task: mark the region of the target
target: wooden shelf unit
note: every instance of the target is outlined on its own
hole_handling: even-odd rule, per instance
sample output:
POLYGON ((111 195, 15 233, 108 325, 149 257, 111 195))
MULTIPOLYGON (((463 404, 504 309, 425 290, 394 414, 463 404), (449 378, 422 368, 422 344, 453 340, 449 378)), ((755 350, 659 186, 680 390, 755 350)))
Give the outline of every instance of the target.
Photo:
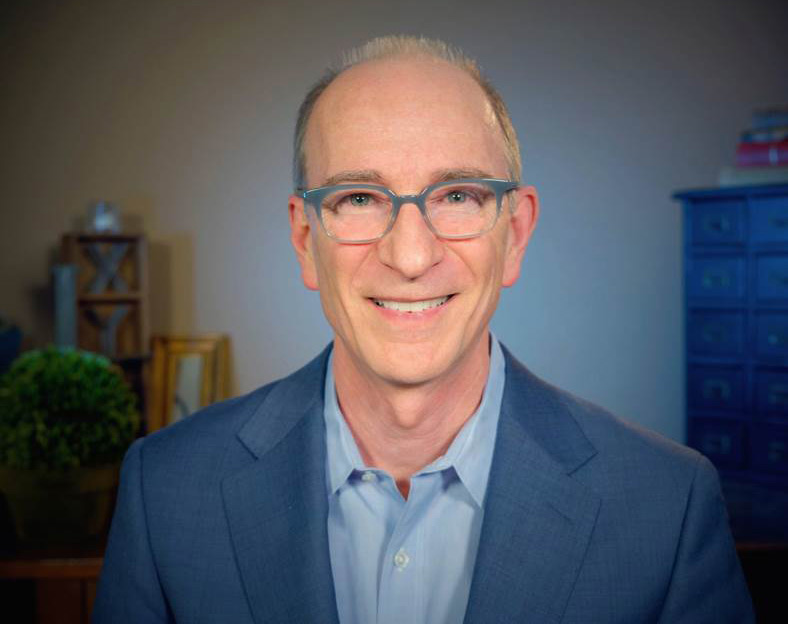
POLYGON ((73 233, 62 236, 61 261, 77 266, 77 341, 80 348, 98 352, 113 358, 148 352, 150 342, 147 249, 147 242, 143 234, 81 233, 73 233))

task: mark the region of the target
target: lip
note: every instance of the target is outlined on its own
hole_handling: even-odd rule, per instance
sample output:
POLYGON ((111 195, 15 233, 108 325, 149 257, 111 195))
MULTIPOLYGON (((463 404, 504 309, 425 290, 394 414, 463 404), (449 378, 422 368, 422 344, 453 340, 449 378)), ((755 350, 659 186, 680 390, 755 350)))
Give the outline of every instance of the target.
POLYGON ((406 320, 422 320, 431 318, 440 315, 452 302, 456 293, 435 297, 417 298, 369 297, 368 300, 373 308, 386 318, 406 320), (446 301, 438 305, 422 310, 412 310, 406 311, 380 305, 379 301, 394 302, 405 304, 413 304, 426 301, 435 301, 443 297, 447 297, 446 301))

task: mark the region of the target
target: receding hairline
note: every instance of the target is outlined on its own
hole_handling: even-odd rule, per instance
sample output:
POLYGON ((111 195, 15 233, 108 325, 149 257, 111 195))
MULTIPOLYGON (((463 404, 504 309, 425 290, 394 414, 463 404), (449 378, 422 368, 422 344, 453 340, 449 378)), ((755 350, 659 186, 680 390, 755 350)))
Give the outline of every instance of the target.
POLYGON ((514 128, 504 102, 499 93, 483 75, 475 61, 466 55, 458 48, 439 40, 407 36, 390 36, 373 39, 358 47, 345 52, 340 63, 328 68, 322 77, 308 92, 299 109, 294 139, 293 179, 295 188, 305 188, 306 164, 305 137, 316 103, 329 86, 341 75, 352 68, 368 62, 395 59, 421 59, 442 61, 463 71, 480 87, 487 102, 503 135, 504 149, 510 176, 519 182, 521 165, 519 145, 514 128))

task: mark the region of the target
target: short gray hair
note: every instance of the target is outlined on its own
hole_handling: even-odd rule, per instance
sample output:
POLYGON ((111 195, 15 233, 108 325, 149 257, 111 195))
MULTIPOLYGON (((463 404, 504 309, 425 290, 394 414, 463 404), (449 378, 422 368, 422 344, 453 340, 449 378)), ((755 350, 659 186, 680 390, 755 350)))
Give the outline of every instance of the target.
POLYGON ((424 56, 446 61, 464 71, 479 85, 487 97, 503 135, 510 178, 519 182, 521 173, 521 158, 519 145, 515 130, 505 104, 499 93, 482 74, 476 62, 456 47, 439 40, 420 37, 399 35, 375 38, 360 46, 345 52, 339 64, 328 68, 323 76, 307 93, 299 109, 294 135, 293 180, 296 189, 304 189, 306 184, 306 155, 304 151, 304 142, 307 126, 317 100, 331 83, 342 73, 354 66, 368 61, 405 56, 424 56))

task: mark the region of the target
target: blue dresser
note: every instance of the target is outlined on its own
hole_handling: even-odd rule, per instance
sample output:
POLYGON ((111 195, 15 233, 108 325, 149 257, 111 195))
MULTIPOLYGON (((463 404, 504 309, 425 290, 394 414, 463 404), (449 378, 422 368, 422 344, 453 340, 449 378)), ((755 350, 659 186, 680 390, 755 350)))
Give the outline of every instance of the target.
POLYGON ((788 185, 684 191, 673 196, 683 203, 684 215, 687 441, 714 462, 720 473, 734 533, 739 540, 768 541, 788 541, 788 185))

